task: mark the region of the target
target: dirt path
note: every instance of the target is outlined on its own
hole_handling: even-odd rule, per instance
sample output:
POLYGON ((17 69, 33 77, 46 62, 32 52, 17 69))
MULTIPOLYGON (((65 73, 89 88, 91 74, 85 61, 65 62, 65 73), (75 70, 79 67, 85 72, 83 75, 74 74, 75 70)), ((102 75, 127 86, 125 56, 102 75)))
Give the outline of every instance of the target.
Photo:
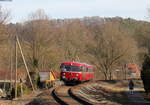
MULTIPOLYGON (((121 81, 119 82, 114 83, 112 82, 102 82, 98 83, 100 84, 99 86, 104 88, 105 89, 109 92, 112 91, 112 92, 117 94, 119 92, 124 93, 121 95, 123 95, 122 99, 119 99, 119 97, 116 98, 119 100, 117 100, 120 104, 125 105, 150 105, 150 101, 145 100, 143 96, 144 91, 143 86, 144 85, 139 84, 141 85, 137 85, 137 83, 139 83, 137 80, 136 87, 134 90, 134 94, 132 96, 130 93, 127 86, 128 86, 128 81, 121 81)), ((115 95, 114 98, 116 97, 115 95)))
POLYGON ((150 105, 150 101, 145 100, 141 94, 141 92, 143 92, 145 91, 140 89, 142 88, 135 88, 134 93, 132 94, 130 94, 129 90, 127 90, 126 95, 129 100, 134 103, 136 103, 133 105, 150 105))

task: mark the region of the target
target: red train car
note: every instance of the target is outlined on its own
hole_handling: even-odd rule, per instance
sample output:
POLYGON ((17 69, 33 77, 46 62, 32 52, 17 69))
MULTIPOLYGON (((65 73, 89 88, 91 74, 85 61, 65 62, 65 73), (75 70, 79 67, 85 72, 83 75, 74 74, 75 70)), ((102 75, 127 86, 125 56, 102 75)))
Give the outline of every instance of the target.
POLYGON ((85 63, 73 62, 65 62, 61 64, 60 69, 61 69, 60 78, 62 80, 66 83, 80 83, 84 81, 86 81, 93 80, 94 78, 93 66, 85 63))

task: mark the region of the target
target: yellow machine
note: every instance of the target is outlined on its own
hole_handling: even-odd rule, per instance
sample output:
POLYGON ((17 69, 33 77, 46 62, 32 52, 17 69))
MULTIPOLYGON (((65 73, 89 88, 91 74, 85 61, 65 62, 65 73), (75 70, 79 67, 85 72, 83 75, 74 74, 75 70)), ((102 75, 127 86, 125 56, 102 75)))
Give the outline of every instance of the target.
POLYGON ((53 72, 50 72, 49 75, 49 79, 44 81, 48 82, 55 81, 56 80, 55 75, 53 72))

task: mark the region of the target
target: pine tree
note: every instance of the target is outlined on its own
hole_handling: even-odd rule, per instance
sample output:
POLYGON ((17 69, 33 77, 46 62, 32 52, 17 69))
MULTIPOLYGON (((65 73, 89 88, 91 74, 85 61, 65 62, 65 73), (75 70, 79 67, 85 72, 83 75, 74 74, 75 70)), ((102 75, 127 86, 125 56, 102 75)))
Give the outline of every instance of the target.
POLYGON ((144 85, 144 88, 147 95, 150 91, 150 83, 149 85, 150 77, 150 55, 146 55, 145 58, 145 59, 142 65, 141 77, 144 85))

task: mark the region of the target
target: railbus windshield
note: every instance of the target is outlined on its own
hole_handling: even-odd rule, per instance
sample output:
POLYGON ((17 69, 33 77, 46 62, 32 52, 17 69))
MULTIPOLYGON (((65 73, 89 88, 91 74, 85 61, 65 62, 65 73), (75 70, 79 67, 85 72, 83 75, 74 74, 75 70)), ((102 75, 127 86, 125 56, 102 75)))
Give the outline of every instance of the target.
POLYGON ((71 71, 76 72, 81 71, 81 67, 80 66, 68 65, 62 65, 61 68, 62 71, 71 71))

